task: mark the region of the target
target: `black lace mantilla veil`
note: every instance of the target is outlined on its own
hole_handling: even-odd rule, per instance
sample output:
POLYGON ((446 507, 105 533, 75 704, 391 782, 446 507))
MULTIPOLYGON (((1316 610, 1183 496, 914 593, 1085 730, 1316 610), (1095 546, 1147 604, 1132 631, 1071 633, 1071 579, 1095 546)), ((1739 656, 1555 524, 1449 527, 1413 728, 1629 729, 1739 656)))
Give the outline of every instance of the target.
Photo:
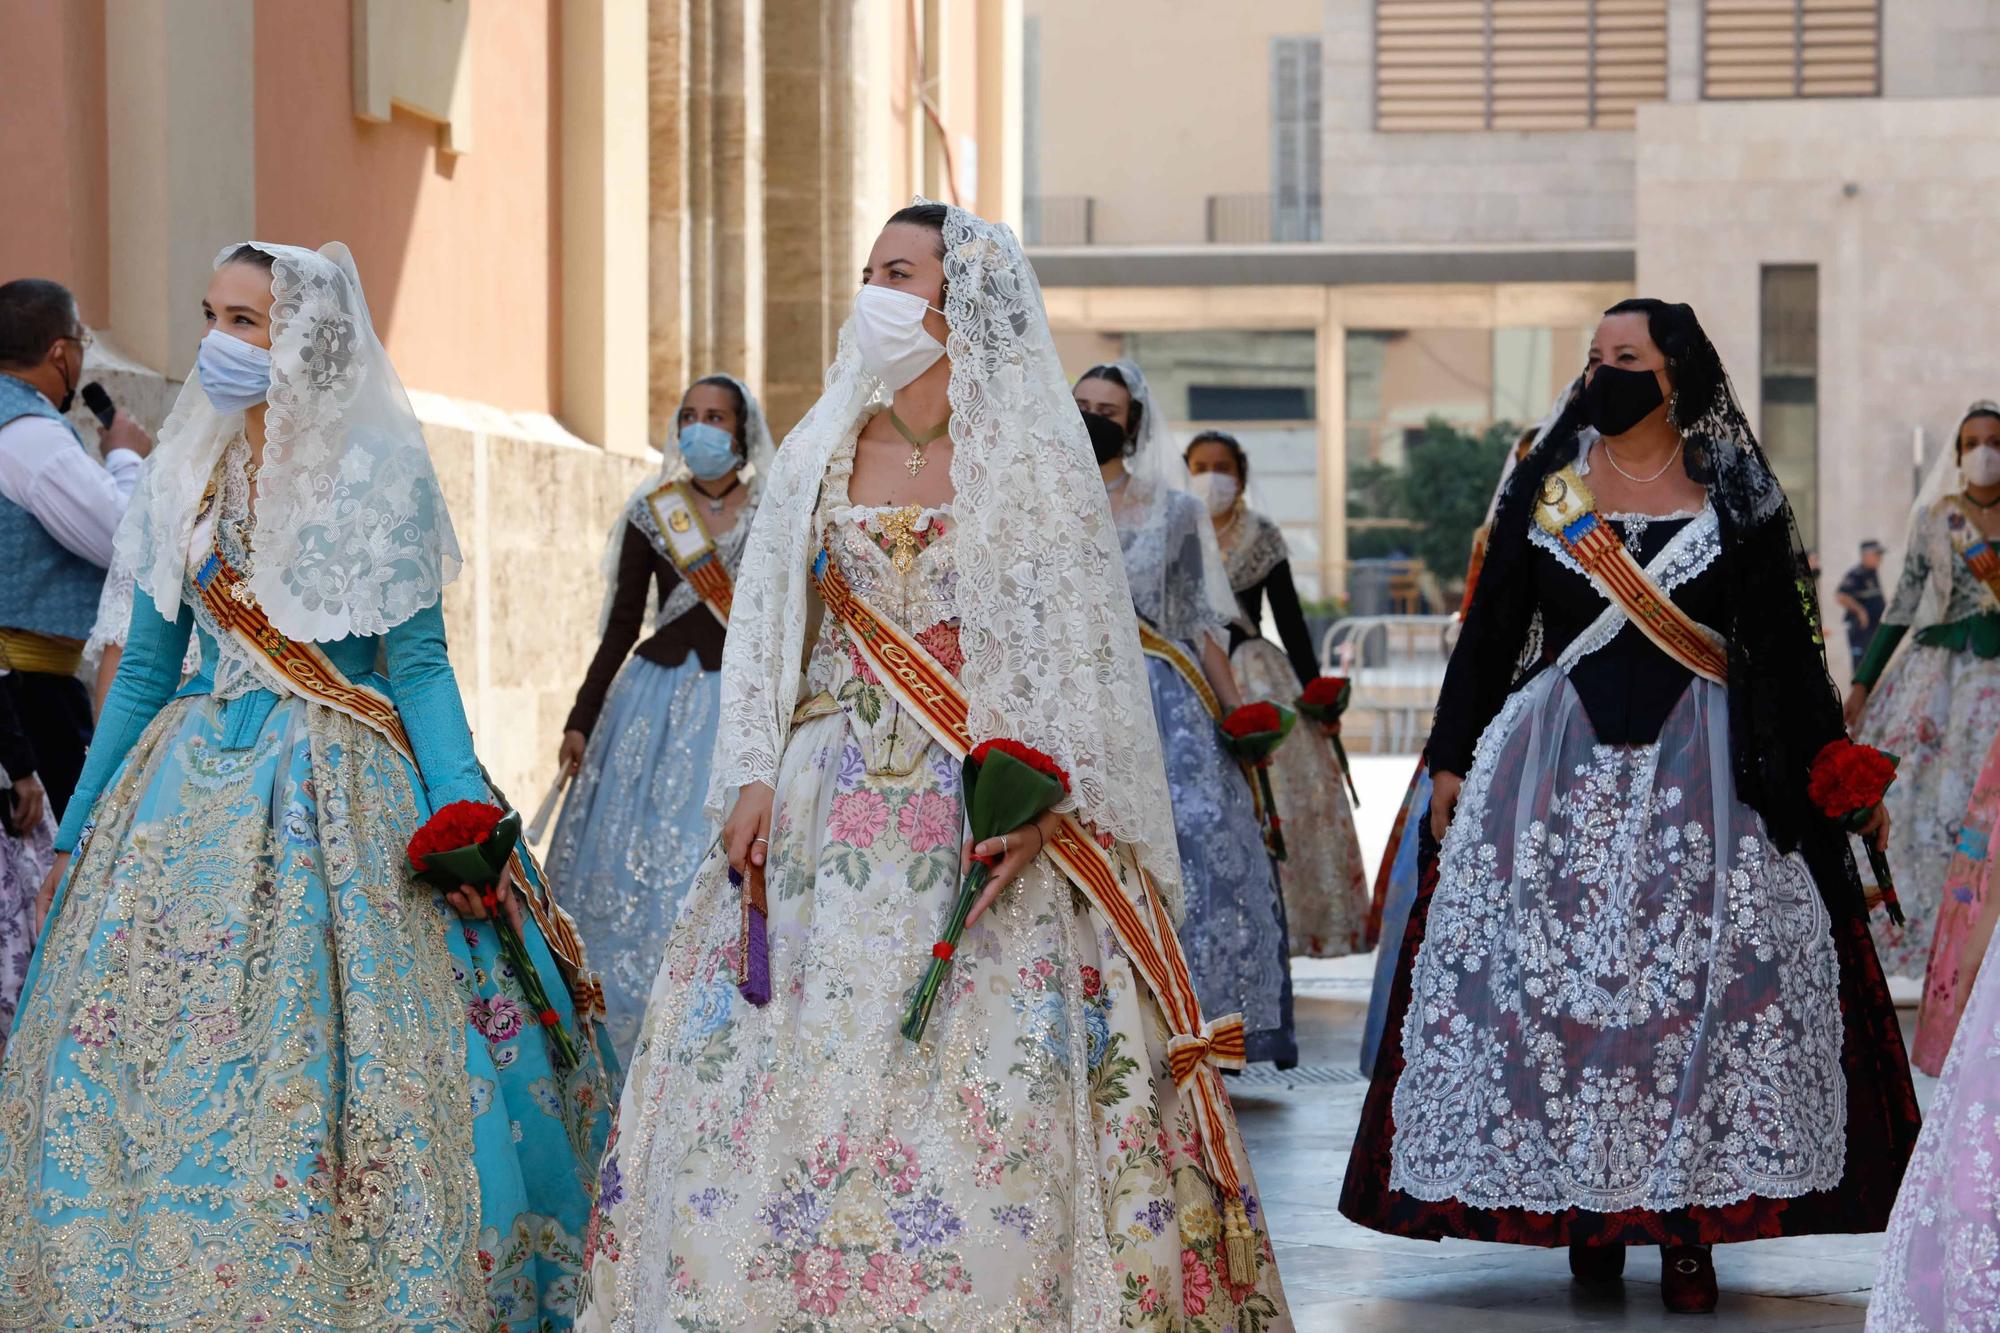
MULTIPOLYGON (((1866 914, 1863 892, 1844 831, 1813 808, 1807 793, 1808 766, 1824 744, 1846 734, 1840 701, 1826 667, 1817 594, 1792 510, 1749 424, 1717 355, 1689 307, 1648 304, 1654 339, 1666 354, 1674 392, 1673 419, 1686 438, 1685 467, 1690 478, 1704 484, 1717 514, 1723 550, 1726 623, 1712 626, 1728 639, 1731 764, 1741 799, 1761 815, 1780 851, 1802 851, 1825 902, 1836 917, 1866 914)), ((1573 461, 1589 414, 1580 393, 1510 478, 1496 512, 1485 563, 1447 672, 1428 752, 1434 772, 1467 773, 1478 738, 1512 690, 1545 665, 1541 657, 1524 662, 1536 611, 1529 569, 1533 501, 1546 477, 1573 461)))

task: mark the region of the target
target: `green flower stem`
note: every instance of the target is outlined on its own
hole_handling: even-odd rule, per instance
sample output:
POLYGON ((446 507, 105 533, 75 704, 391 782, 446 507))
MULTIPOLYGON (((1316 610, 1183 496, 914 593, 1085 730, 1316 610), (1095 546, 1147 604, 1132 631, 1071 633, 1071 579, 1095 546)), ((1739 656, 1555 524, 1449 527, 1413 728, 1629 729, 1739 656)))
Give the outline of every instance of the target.
MULTIPOLYGON (((901 1028, 902 1035, 912 1041, 920 1041, 924 1034, 930 1014, 951 964, 951 958, 937 958, 934 954, 901 1028)), ((975 861, 967 873, 939 941, 956 950, 972 908, 990 877, 991 867, 983 861, 975 861)))
POLYGON ((551 1002, 541 981, 538 970, 527 950, 523 939, 503 910, 491 918, 500 941, 503 955, 534 1012, 533 1022, 545 1032, 557 1064, 563 1070, 575 1069, 580 1063, 580 1054, 560 1018, 560 1013, 551 1002), (543 1025, 540 1015, 552 1011, 559 1015, 554 1025, 543 1025))
POLYGON ((1261 793, 1270 835, 1270 851, 1273 858, 1281 863, 1288 859, 1283 837, 1280 818, 1269 776, 1270 761, 1266 759, 1254 765, 1261 793))

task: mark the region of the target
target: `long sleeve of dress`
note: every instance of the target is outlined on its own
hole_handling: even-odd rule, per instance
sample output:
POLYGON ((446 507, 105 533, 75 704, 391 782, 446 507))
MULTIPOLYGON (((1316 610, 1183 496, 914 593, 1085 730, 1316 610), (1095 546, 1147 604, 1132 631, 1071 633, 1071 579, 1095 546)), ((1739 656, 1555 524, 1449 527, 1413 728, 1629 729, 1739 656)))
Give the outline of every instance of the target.
POLYGON ((1927 584, 1932 576, 1930 554, 1919 547, 1923 534, 1913 525, 1909 545, 1896 588, 1882 617, 1883 626, 1908 626, 1914 623, 1927 584))
POLYGON ((1780 850, 1791 851, 1809 836, 1831 827, 1808 798, 1809 765, 1825 744, 1847 734, 1840 701, 1828 677, 1818 624, 1807 613, 1811 589, 1796 572, 1789 525, 1774 520, 1743 536, 1730 558, 1729 581, 1740 608, 1735 614, 1730 659, 1730 724, 1740 792, 1764 817, 1780 850))
POLYGON ((625 526, 606 627, 564 726, 588 735, 594 730, 611 684, 638 639, 643 626, 654 569, 652 545, 637 527, 628 522, 625 526))
POLYGON ((389 631, 383 640, 390 691, 411 741, 432 811, 455 800, 488 800, 489 790, 475 755, 458 685, 449 661, 441 607, 434 604, 389 631))
POLYGON ((1319 663, 1287 560, 1279 562, 1267 576, 1265 590, 1269 600, 1271 613, 1285 651, 1303 687, 1320 674, 1319 663))
POLYGON ((193 623, 193 611, 183 603, 174 619, 165 618, 148 592, 137 589, 123 655, 112 686, 107 695, 84 766, 55 839, 57 851, 72 851, 100 793, 119 769, 129 750, 177 689, 193 623))
POLYGON ((1494 523, 1494 542, 1455 648, 1450 657, 1426 753, 1431 772, 1467 775, 1480 734, 1502 706, 1511 688, 1535 609, 1532 564, 1526 557, 1527 498, 1510 487, 1494 523))

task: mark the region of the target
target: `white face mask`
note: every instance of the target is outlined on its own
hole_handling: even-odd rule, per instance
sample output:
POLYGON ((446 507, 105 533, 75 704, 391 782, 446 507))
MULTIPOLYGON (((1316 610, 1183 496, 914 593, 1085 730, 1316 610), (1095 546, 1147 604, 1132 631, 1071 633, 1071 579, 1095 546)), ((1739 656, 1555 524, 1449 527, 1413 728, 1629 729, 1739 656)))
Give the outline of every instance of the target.
POLYGON ((1215 471, 1193 475, 1190 479, 1190 489, 1192 494, 1203 502, 1212 516, 1219 517, 1230 509, 1239 494, 1239 483, 1233 475, 1215 471))
POLYGON ((2000 484, 2000 447, 1980 445, 1967 449, 1961 461, 1961 469, 1965 478, 1970 484, 1983 487, 2000 484))
POLYGON ((925 312, 932 309, 919 295, 872 284, 861 287, 855 298, 853 330, 864 368, 883 382, 892 392, 901 389, 929 369, 945 353, 945 348, 923 328, 925 312))
POLYGON ((208 330, 198 347, 196 369, 205 391, 215 409, 222 413, 236 412, 266 401, 271 383, 272 362, 270 352, 218 330, 208 330))

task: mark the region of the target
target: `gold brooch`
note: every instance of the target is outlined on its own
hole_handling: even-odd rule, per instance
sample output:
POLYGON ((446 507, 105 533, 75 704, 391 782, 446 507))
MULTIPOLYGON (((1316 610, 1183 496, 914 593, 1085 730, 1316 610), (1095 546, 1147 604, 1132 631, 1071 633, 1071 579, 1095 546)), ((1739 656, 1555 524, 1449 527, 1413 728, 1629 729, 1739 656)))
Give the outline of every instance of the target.
POLYGON ((884 513, 881 519, 882 536, 891 544, 891 560, 899 573, 907 574, 914 564, 919 548, 916 526, 923 514, 920 506, 907 506, 884 513))

